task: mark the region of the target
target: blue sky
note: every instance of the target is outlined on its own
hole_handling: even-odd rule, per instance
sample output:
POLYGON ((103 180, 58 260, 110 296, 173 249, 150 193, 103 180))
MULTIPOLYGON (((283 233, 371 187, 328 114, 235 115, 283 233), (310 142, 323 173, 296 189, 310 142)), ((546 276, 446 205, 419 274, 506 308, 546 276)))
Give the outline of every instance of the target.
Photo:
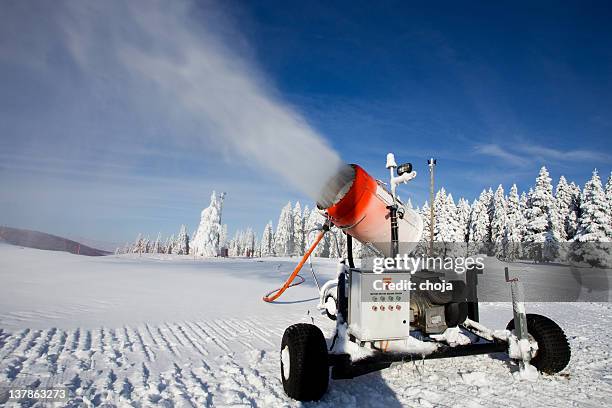
MULTIPOLYGON (((138 232, 170 234, 183 222, 194 229, 213 189, 228 191, 224 219, 232 230, 250 225, 260 231, 269 219, 276 221, 279 209, 289 200, 312 201, 290 180, 279 176, 278 168, 243 147, 253 141, 232 133, 232 126, 219 133, 207 121, 212 116, 252 115, 247 106, 217 111, 216 95, 234 82, 218 82, 218 89, 190 87, 191 83, 168 80, 177 77, 206 81, 211 76, 187 72, 189 57, 201 57, 203 66, 220 55, 220 65, 254 80, 257 91, 274 101, 273 117, 280 108, 279 141, 292 138, 284 126, 306 126, 316 142, 330 145, 343 160, 361 164, 378 178, 385 178, 384 155, 393 150, 400 161, 412 161, 422 176, 401 190, 419 204, 426 198, 426 158, 438 157, 438 182, 458 197, 474 198, 485 187, 516 182, 520 189, 528 189, 542 164, 548 167, 555 182, 561 174, 583 185, 595 166, 607 177, 612 163, 612 48, 611 7, 604 2, 493 4, 475 2, 467 6, 448 2, 430 6, 386 1, 374 8, 369 2, 181 2, 180 11, 164 2, 146 4, 158 12, 139 13, 145 3, 93 2, 3 2, 0 14, 0 191, 0 224, 36 229, 61 235, 120 242, 132 239, 138 232)), ((309 173, 298 151, 284 165, 287 173, 309 173)), ((229 106, 241 105, 241 93, 237 91, 229 106)), ((259 114, 251 122, 262 127, 259 114)), ((272 118, 265 125, 276 128, 272 118)))

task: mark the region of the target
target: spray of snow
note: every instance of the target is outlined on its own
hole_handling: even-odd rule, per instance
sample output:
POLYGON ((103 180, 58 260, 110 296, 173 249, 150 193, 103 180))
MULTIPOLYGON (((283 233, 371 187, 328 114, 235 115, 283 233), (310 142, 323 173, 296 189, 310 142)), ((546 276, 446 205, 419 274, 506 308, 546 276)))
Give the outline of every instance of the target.
POLYGON ((128 91, 127 97, 148 110, 153 108, 172 122, 176 135, 163 135, 164 138, 180 138, 177 144, 222 152, 229 159, 270 171, 316 200, 324 182, 342 166, 339 156, 317 132, 287 103, 283 100, 248 56, 252 54, 241 34, 232 31, 234 24, 224 12, 222 3, 197 3, 191 0, 180 0, 175 2, 150 1, 142 2, 103 2, 93 3, 73 2, 64 4, 66 43, 75 60, 86 75, 111 77, 114 87, 128 91), (107 30, 111 33, 100 42, 99 34, 107 30))

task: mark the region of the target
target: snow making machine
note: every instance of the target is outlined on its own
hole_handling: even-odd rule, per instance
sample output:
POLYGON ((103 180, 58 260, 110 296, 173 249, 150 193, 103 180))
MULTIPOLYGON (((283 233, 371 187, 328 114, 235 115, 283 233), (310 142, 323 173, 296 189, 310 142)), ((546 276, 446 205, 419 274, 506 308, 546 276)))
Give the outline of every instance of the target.
POLYGON ((358 165, 346 165, 327 184, 317 204, 318 208, 326 217, 326 222, 318 230, 315 240, 284 285, 264 297, 264 301, 272 302, 288 288, 297 284, 293 280, 329 228, 338 228, 346 234, 346 258, 340 261, 336 278, 319 287, 319 309, 336 323, 335 332, 328 340, 315 324, 298 323, 286 328, 282 339, 280 355, 280 368, 283 387, 288 396, 301 401, 319 400, 328 389, 330 374, 332 379, 348 379, 383 369, 402 362, 506 352, 509 358, 518 362, 520 377, 537 377, 538 372, 553 374, 562 371, 570 361, 570 348, 563 330, 549 318, 525 312, 521 282, 506 267, 506 280, 510 286, 514 316, 504 330, 492 330, 479 323, 477 289, 478 275, 484 271, 476 265, 468 267, 462 278, 451 282, 452 290, 412 290, 421 282, 437 283, 439 289, 444 277, 435 271, 422 269, 417 272, 395 267, 401 256, 411 253, 421 238, 423 227, 421 217, 411 209, 405 207, 397 197, 396 187, 417 177, 410 163, 398 165, 390 152, 386 165, 390 173, 390 181, 388 186, 372 177, 358 165), (353 238, 375 251, 387 262, 383 271, 365 265, 355 268, 352 251, 353 238))

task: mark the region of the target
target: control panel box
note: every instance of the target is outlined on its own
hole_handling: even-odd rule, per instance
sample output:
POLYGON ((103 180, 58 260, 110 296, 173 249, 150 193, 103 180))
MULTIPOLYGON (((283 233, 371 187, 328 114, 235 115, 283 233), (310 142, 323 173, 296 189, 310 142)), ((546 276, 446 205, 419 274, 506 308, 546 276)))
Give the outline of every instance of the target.
POLYGON ((410 272, 403 272, 386 271, 380 274, 358 269, 350 269, 349 274, 349 302, 348 319, 349 333, 361 341, 393 340, 407 338, 410 334, 410 272))

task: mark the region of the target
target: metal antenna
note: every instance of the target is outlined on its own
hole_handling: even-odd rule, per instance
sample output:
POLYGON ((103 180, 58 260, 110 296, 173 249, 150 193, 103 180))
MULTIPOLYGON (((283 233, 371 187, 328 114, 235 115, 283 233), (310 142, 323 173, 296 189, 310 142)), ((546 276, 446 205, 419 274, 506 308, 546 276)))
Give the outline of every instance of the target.
POLYGON ((434 255, 433 254, 434 236, 434 227, 435 223, 434 208, 435 207, 434 202, 434 169, 437 163, 437 161, 433 157, 428 160, 428 165, 430 172, 430 256, 434 255))

